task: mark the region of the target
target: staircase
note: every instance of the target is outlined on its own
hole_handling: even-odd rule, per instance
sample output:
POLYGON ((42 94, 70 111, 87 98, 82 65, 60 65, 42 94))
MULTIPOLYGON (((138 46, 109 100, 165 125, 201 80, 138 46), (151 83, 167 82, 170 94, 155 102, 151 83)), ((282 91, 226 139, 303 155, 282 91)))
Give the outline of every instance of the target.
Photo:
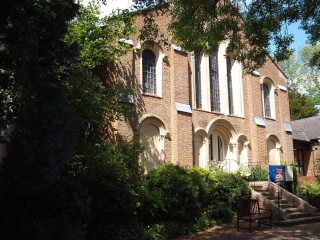
POLYGON ((317 209, 308 203, 275 184, 271 182, 265 181, 267 182, 254 182, 250 183, 252 190, 252 197, 257 199, 266 207, 273 210, 273 215, 274 223, 278 225, 285 225, 296 224, 314 221, 320 221, 320 214, 317 213, 317 209))

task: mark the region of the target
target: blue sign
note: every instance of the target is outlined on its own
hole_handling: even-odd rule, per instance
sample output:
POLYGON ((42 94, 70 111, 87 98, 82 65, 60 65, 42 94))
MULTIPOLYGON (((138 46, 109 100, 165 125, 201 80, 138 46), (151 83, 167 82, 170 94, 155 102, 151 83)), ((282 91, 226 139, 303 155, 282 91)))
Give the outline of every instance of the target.
POLYGON ((284 182, 293 181, 293 171, 292 166, 274 165, 269 165, 269 180, 272 182, 284 182))
POLYGON ((279 165, 270 165, 269 168, 269 178, 271 182, 284 182, 285 180, 285 166, 279 165))

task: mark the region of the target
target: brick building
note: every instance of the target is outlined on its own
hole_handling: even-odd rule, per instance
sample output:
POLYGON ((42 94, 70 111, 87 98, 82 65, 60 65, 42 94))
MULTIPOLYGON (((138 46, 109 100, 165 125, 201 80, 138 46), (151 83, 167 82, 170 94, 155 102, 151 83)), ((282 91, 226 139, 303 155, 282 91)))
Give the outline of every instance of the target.
MULTIPOLYGON (((112 78, 126 86, 134 88, 136 92, 131 101, 140 115, 124 115, 124 121, 115 123, 116 127, 121 135, 128 137, 139 136, 146 149, 141 158, 142 163, 147 170, 151 169, 165 162, 170 162, 188 167, 195 166, 207 167, 211 164, 217 164, 226 169, 231 171, 243 166, 250 166, 261 165, 265 167, 269 164, 280 164, 281 160, 289 162, 293 161, 293 151, 286 77, 273 61, 269 57, 265 66, 247 75, 243 70, 240 62, 234 60, 231 54, 226 51, 227 43, 221 43, 217 52, 213 52, 211 56, 202 56, 195 53, 183 51, 180 47, 173 44, 168 48, 155 44, 151 47, 147 44, 139 41, 137 34, 124 41, 133 45, 133 51, 123 56, 110 72, 112 78)), ((169 19, 164 16, 158 16, 155 20, 159 25, 160 29, 170 39, 166 31, 169 19)), ((139 28, 143 23, 142 17, 137 17, 136 24, 139 28)))
POLYGON ((295 164, 298 171, 302 179, 310 180, 314 177, 320 175, 316 166, 320 164, 320 116, 315 116, 308 118, 292 121, 293 135, 294 159, 295 164))

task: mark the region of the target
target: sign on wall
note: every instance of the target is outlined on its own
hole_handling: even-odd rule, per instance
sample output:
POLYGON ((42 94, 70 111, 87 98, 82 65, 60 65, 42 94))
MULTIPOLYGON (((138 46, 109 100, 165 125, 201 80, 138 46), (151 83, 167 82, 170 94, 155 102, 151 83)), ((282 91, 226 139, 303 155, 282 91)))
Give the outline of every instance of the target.
POLYGON ((271 182, 289 182, 294 180, 293 173, 293 166, 274 165, 270 165, 269 168, 269 178, 271 182))

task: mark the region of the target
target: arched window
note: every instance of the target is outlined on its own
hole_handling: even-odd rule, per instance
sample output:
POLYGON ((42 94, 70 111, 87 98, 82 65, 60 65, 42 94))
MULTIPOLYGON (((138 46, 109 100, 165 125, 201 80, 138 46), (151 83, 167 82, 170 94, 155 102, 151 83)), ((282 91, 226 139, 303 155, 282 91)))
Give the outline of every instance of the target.
POLYGON ((271 117, 270 100, 270 93, 269 86, 265 83, 263 83, 263 93, 264 109, 264 115, 267 117, 271 117))
POLYGON ((142 81, 143 83, 143 92, 145 93, 156 94, 157 92, 157 86, 156 67, 156 57, 152 50, 146 49, 144 49, 142 53, 142 71, 143 77, 142 81))
POLYGON ((211 107, 211 111, 221 112, 220 111, 220 95, 218 67, 218 51, 214 51, 209 57, 209 61, 210 85, 210 95, 211 107))
POLYGON ((229 56, 226 57, 227 72, 227 76, 228 92, 228 98, 229 110, 229 114, 234 114, 233 96, 233 94, 232 80, 231 73, 231 60, 229 56))
POLYGON ((194 59, 195 63, 195 92, 196 108, 202 108, 202 104, 201 85, 201 56, 199 53, 195 53, 194 59))

